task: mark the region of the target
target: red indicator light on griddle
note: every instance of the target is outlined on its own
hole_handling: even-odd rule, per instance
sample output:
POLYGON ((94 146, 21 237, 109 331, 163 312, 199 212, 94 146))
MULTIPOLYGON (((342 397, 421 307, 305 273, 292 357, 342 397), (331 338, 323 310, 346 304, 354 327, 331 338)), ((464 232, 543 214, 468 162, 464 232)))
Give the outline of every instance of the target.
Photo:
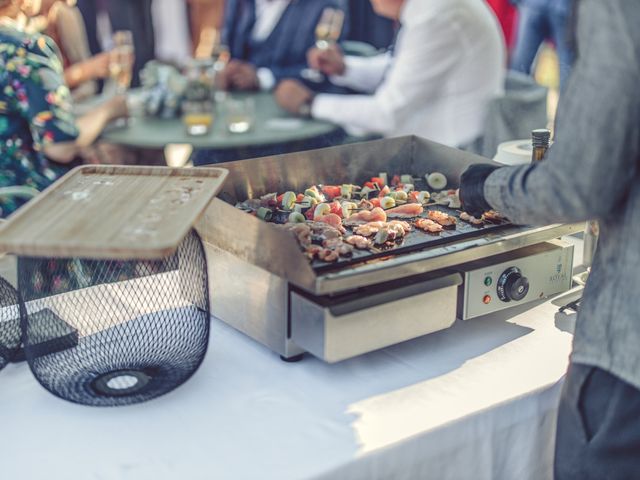
POLYGON ((492 301, 492 297, 489 295, 485 295, 483 298, 483 303, 488 305, 492 301))

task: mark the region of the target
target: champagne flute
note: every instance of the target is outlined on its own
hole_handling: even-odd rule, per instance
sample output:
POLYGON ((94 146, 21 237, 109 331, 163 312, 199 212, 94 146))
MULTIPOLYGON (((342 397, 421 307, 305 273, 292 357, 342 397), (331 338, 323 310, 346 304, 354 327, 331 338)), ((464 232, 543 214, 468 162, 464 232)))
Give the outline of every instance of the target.
MULTIPOLYGON (((317 25, 315 30, 316 42, 316 47, 321 50, 326 50, 337 43, 341 35, 344 25, 345 15, 342 10, 331 8, 325 8, 317 25)), ((301 74, 303 78, 315 83, 322 83, 325 78, 322 73, 314 69, 307 68, 303 70, 301 74)))
POLYGON ((124 94, 129 90, 132 79, 134 51, 133 39, 131 31, 116 31, 113 36, 114 47, 110 53, 110 63, 109 67, 110 75, 115 84, 115 88, 116 94, 124 94))

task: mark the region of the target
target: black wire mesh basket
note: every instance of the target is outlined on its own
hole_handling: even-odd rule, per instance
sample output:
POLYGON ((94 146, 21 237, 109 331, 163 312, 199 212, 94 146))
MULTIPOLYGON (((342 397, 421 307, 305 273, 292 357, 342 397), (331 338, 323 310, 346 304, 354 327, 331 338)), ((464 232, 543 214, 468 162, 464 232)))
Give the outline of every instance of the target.
POLYGON ((121 406, 146 401, 169 392, 188 380, 200 366, 207 350, 210 324, 207 269, 203 245, 193 230, 182 242, 173 255, 158 261, 115 261, 72 259, 19 258, 18 263, 19 288, 25 306, 22 321, 25 356, 36 379, 54 395, 75 403, 96 406, 121 406))
POLYGON ((12 361, 18 352, 21 342, 20 316, 21 314, 20 301, 17 290, 7 281, 0 276, 0 370, 2 370, 8 363, 12 361))

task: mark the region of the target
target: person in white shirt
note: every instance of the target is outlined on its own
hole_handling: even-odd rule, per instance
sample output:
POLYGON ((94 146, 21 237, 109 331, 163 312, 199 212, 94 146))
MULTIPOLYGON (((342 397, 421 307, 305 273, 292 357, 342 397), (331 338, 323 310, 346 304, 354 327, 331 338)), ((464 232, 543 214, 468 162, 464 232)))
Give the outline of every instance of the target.
POLYGON ((359 95, 315 95, 296 80, 286 80, 280 83, 275 93, 278 103, 291 113, 307 115, 337 123, 353 134, 377 134, 389 137, 414 134, 451 146, 460 147, 468 145, 481 136, 488 104, 503 92, 506 70, 506 52, 497 21, 485 3, 479 0, 371 0, 377 14, 400 21, 401 27, 394 52, 369 58, 345 57, 337 46, 327 50, 311 49, 308 54, 309 65, 329 76, 334 84, 347 87, 363 93, 359 95))
MULTIPOLYGON (((315 43, 315 29, 325 8, 341 9, 343 0, 228 0, 226 4, 225 19, 222 36, 224 43, 228 46, 232 59, 220 77, 221 87, 233 90, 258 90, 269 91, 281 80, 287 78, 303 79, 303 71, 307 68, 306 53, 315 43)), ((323 86, 332 87, 327 81, 326 85, 309 85, 320 91, 326 91, 323 86)))

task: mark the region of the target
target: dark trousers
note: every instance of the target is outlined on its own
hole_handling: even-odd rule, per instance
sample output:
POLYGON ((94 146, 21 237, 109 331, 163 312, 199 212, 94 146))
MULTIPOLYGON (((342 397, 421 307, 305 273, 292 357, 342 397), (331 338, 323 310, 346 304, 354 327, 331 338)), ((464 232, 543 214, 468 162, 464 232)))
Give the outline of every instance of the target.
POLYGON ((147 62, 155 58, 155 53, 154 29, 153 29, 151 8, 152 0, 109 0, 106 4, 113 31, 124 30, 132 31, 135 50, 135 61, 133 75, 132 86, 139 86, 139 73, 147 62))
POLYGON ((518 10, 519 14, 519 20, 517 41, 513 53, 510 68, 528 74, 532 73, 532 67, 537 53, 542 43, 548 39, 552 40, 555 44, 560 66, 560 77, 561 87, 565 84, 572 67, 575 55, 570 37, 570 14, 563 10, 555 8, 553 2, 548 2, 547 6, 527 5, 520 5, 518 10))
POLYGON ((640 478, 640 391, 616 377, 598 368, 573 363, 568 372, 561 399, 558 420, 555 461, 555 480, 631 480, 640 478))

